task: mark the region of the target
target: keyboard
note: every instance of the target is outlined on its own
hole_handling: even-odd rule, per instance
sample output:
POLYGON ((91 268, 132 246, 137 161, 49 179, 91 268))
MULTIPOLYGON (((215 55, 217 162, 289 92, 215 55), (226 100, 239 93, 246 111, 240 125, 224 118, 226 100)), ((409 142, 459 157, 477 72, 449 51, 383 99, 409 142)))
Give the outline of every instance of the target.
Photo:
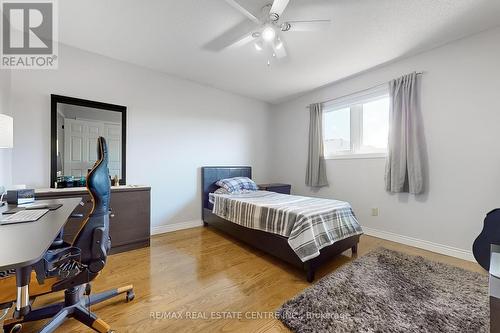
POLYGON ((5 215, 0 217, 0 225, 12 224, 17 223, 32 222, 37 220, 47 213, 49 209, 35 209, 33 210, 24 210, 11 215, 5 216, 5 215))

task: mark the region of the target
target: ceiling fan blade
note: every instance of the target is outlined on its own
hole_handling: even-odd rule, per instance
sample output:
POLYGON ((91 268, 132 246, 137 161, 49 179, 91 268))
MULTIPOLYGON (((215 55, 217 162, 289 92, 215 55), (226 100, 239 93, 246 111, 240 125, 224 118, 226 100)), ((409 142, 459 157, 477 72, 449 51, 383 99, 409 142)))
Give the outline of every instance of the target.
POLYGON ((327 30, 331 24, 331 20, 311 20, 309 21, 287 21, 281 25, 281 31, 316 31, 327 30))
POLYGON ((278 18, 276 18, 276 20, 281 16, 283 12, 287 6, 289 2, 289 0, 274 0, 270 12, 271 16, 273 14, 277 14, 278 16, 278 18))
POLYGON ((252 21, 245 20, 204 45, 203 48, 207 50, 217 52, 229 47, 234 47, 246 44, 255 39, 251 34, 258 29, 252 21))
POLYGON ((260 24, 260 20, 248 10, 245 8, 235 0, 225 0, 228 4, 237 10, 255 23, 260 24))

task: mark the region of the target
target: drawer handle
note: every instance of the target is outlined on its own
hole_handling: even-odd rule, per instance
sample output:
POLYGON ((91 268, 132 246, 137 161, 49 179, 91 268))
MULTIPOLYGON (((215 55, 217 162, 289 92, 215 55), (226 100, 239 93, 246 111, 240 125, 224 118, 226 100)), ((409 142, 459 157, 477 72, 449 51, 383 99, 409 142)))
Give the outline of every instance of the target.
POLYGON ((84 216, 84 214, 78 213, 74 213, 70 215, 70 218, 83 218, 84 216))

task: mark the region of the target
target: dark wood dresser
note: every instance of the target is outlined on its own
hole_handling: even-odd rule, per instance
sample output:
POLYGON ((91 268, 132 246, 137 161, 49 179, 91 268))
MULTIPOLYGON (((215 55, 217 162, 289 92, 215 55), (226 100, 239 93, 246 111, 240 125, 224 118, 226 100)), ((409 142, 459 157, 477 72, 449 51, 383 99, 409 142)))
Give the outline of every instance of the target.
POLYGON ((260 191, 261 190, 273 192, 285 194, 290 194, 291 192, 291 185, 289 184, 275 183, 272 183, 268 184, 259 184, 258 186, 260 191))
POLYGON ((500 245, 492 245, 491 248, 492 248, 490 268, 490 293, 490 333, 500 333, 500 245))
MULTIPOLYGON (((112 245, 110 253, 112 254, 149 246, 150 244, 150 198, 151 188, 146 186, 118 186, 112 187, 110 207, 112 211, 110 221, 110 234, 112 245)), ((64 240, 71 242, 79 229, 84 217, 88 214, 92 206, 91 200, 85 188, 69 188, 65 189, 43 189, 35 190, 35 198, 39 200, 76 197, 82 197, 82 204, 76 208, 73 213, 76 216, 69 219, 64 228, 64 240)))

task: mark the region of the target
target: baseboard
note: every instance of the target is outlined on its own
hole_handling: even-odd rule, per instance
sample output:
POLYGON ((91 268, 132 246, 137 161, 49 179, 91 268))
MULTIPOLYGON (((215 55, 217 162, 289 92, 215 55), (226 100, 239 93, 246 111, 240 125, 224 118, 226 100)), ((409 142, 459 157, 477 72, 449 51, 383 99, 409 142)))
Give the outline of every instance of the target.
POLYGON ((372 236, 383 239, 396 242, 415 247, 434 252, 458 258, 470 261, 475 261, 474 257, 471 251, 469 251, 453 247, 432 242, 424 240, 414 238, 389 232, 366 227, 363 227, 363 230, 366 235, 372 236))
MULTIPOLYGON (((363 231, 367 235, 415 247, 434 252, 462 259, 475 262, 474 256, 471 251, 461 249, 428 241, 415 238, 394 233, 371 228, 363 227, 363 231)), ((154 235, 202 226, 203 224, 202 220, 193 220, 184 222, 157 226, 153 226, 151 229, 151 234, 154 235)))
POLYGON ((155 226, 154 225, 151 229, 151 235, 155 235, 165 233, 191 228, 202 226, 203 224, 202 220, 193 220, 191 221, 187 221, 178 223, 155 226))

